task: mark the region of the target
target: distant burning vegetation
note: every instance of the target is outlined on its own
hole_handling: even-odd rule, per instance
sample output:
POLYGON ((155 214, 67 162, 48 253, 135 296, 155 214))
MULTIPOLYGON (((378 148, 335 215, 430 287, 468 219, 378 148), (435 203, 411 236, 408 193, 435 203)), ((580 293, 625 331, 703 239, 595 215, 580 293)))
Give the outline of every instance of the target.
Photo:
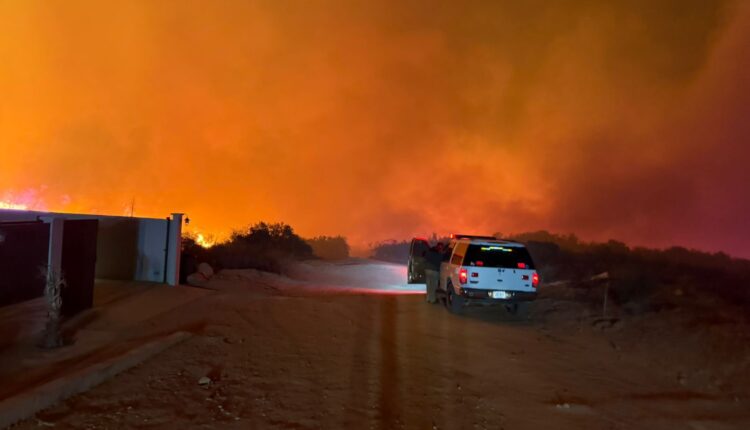
POLYGON ((28 210, 28 206, 24 204, 11 202, 12 201, 0 200, 0 209, 24 210, 28 210))
POLYGON ((187 234, 183 239, 183 272, 192 274, 196 265, 204 261, 218 269, 256 269, 280 273, 286 261, 317 258, 328 259, 344 259, 349 257, 349 246, 345 238, 341 236, 333 237, 321 236, 310 239, 304 239, 295 233, 292 227, 283 223, 272 223, 260 222, 246 228, 234 231, 226 241, 218 242, 212 237, 205 237, 199 233, 187 234))
POLYGON ((39 200, 34 189, 31 190, 27 190, 20 193, 6 192, 4 194, 0 194, 0 209, 23 210, 30 210, 39 206, 39 200))

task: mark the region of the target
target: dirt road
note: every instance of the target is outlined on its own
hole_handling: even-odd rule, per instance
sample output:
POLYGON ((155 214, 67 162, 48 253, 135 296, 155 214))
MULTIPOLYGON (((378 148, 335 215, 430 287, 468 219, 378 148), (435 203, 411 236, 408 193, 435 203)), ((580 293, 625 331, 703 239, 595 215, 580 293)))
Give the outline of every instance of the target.
POLYGON ((416 287, 403 286, 403 266, 364 263, 344 265, 302 265, 289 273, 295 280, 252 272, 228 272, 211 282, 218 292, 175 311, 183 320, 188 315, 208 322, 192 339, 84 394, 75 397, 19 425, 20 430, 53 425, 57 428, 227 428, 475 429, 631 429, 709 429, 750 428, 750 409, 746 349, 739 349, 735 335, 708 341, 706 336, 686 336, 666 323, 647 320, 599 323, 571 305, 540 301, 529 320, 515 320, 496 309, 477 309, 461 317, 449 313, 439 305, 427 305, 416 287), (201 386, 203 376, 212 381, 201 386))

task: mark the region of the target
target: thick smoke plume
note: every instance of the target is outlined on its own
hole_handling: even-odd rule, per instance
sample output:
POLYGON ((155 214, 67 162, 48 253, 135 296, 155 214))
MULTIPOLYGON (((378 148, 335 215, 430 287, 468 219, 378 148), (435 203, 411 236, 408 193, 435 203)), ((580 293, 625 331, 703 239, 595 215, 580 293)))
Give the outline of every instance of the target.
POLYGON ((748 180, 750 91, 750 9, 747 2, 665 1, 578 2, 572 1, 308 1, 130 1, 0 2, 0 198, 33 195, 34 204, 53 210, 129 213, 134 199, 136 215, 164 216, 169 211, 186 211, 202 231, 223 234, 233 228, 259 219, 288 221, 306 236, 345 234, 355 243, 434 232, 513 232, 540 229, 574 232, 587 239, 620 239, 629 243, 662 246, 677 244, 750 256, 748 180))

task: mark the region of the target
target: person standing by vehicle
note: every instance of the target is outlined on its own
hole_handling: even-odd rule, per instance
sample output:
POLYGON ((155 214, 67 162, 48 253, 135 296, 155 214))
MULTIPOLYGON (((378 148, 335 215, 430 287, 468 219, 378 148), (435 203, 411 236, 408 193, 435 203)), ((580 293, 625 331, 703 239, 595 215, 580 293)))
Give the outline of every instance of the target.
POLYGON ((439 242, 435 246, 430 248, 425 255, 425 271, 426 289, 427 293, 426 300, 429 303, 436 303, 437 301, 436 294, 439 278, 440 265, 443 259, 444 249, 443 243, 439 242))

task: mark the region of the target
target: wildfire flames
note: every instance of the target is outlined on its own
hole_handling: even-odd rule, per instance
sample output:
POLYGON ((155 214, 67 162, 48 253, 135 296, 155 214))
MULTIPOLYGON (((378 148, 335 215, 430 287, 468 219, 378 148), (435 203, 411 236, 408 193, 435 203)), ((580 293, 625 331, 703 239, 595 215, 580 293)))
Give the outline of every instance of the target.
POLYGON ((196 239, 195 239, 197 244, 205 248, 209 248, 215 245, 215 240, 208 238, 202 234, 197 234, 196 239))
POLYGON ((29 209, 28 205, 19 203, 15 203, 11 201, 4 200, 0 200, 0 209, 22 210, 27 210, 29 209))
POLYGON ((41 200, 39 194, 39 190, 34 188, 29 188, 14 192, 15 191, 7 191, 3 193, 0 193, 0 209, 13 210, 46 210, 46 205, 41 200))

